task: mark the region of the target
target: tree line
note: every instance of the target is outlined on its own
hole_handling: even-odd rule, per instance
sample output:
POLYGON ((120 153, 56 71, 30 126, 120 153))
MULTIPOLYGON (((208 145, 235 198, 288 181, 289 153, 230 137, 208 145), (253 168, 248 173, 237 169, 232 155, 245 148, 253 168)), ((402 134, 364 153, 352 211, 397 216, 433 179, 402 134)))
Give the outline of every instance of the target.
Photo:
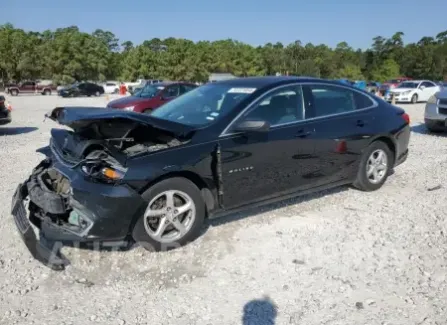
POLYGON ((76 25, 42 32, 25 31, 8 24, 0 25, 0 78, 4 81, 14 81, 44 79, 51 79, 59 83, 67 83, 82 80, 104 81, 109 80, 131 81, 141 78, 207 82, 211 73, 231 73, 237 76, 256 76, 282 74, 311 76, 329 79, 345 78, 355 80, 365 80, 382 81, 400 76, 436 80, 447 80, 447 29, 433 37, 428 36, 415 43, 403 44, 404 32, 398 32, 389 38, 378 36, 373 39, 371 47, 365 50, 351 48, 347 42, 341 42, 334 48, 324 45, 304 44, 298 40, 290 44, 270 43, 256 47, 231 39, 215 41, 203 41, 195 42, 184 39, 168 38, 163 40, 154 38, 136 46, 130 41, 121 42, 112 32, 99 29, 90 34, 80 31, 76 25))

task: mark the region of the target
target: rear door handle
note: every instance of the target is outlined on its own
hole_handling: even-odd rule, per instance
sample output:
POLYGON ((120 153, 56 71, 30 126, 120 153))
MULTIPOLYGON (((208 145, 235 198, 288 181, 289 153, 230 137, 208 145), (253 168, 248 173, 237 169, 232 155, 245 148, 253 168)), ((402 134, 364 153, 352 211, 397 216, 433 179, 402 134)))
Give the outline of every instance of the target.
POLYGON ((304 138, 312 134, 316 130, 306 130, 302 129, 298 131, 295 136, 297 138, 304 138))
POLYGON ((366 123, 362 120, 357 120, 356 125, 356 126, 361 127, 365 126, 366 123))

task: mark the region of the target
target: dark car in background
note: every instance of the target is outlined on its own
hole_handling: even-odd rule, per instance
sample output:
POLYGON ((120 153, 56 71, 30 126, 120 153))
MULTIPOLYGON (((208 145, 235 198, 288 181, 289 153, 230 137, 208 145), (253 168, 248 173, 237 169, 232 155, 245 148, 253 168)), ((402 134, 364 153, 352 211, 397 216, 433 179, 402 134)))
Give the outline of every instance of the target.
POLYGON ((122 109, 135 112, 149 114, 160 106, 184 94, 197 87, 195 84, 182 82, 164 82, 160 83, 148 83, 141 89, 132 95, 114 100, 108 103, 107 108, 122 109))
POLYGON ((100 96, 105 93, 104 92, 104 88, 101 86, 93 83, 87 82, 83 82, 79 83, 76 83, 66 88, 58 90, 58 95, 62 97, 69 97, 90 96, 100 96))
POLYGON ((0 125, 3 125, 8 124, 12 121, 11 117, 11 113, 5 103, 6 100, 4 96, 0 95, 0 125))
POLYGON ((63 269, 66 262, 62 257, 53 255, 60 243, 85 244, 96 242, 135 241, 150 250, 165 250, 187 244, 199 236, 205 217, 214 217, 251 206, 343 185, 350 184, 363 191, 376 191, 383 185, 394 168, 406 160, 410 136, 409 117, 404 110, 361 90, 338 82, 309 78, 285 77, 262 77, 229 80, 203 85, 163 105, 149 115, 120 110, 90 107, 56 108, 47 116, 73 130, 53 129, 49 146, 38 150, 47 156, 18 187, 12 201, 12 213, 26 245, 36 258, 55 269, 63 269), (30 222, 40 230, 40 242, 36 237, 30 222), (29 206, 25 209, 24 200, 29 197, 29 206))

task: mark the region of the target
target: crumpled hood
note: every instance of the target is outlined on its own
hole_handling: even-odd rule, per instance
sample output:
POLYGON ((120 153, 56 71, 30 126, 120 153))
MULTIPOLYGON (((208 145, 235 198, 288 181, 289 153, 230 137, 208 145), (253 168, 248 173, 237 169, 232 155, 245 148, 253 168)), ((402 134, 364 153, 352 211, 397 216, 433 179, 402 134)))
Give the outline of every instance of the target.
POLYGON ((155 118, 149 115, 122 110, 118 110, 98 107, 57 107, 44 116, 60 123, 59 124, 67 126, 75 130, 87 127, 94 123, 101 122, 126 121, 143 124, 161 130, 169 132, 182 138, 187 137, 196 129, 190 126, 166 120, 155 118))

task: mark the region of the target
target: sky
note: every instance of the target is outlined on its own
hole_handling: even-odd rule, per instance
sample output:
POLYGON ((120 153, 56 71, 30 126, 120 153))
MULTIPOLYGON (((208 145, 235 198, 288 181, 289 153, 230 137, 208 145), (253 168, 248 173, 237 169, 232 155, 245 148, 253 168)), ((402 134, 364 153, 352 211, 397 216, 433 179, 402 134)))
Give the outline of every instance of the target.
POLYGON ((0 0, 0 24, 11 22, 15 27, 27 30, 40 31, 75 25, 82 31, 91 33, 98 28, 111 31, 123 42, 129 40, 136 45, 147 39, 172 37, 189 39, 194 41, 232 38, 255 46, 278 41, 287 44, 299 39, 302 43, 325 44, 334 48, 338 42, 346 41, 351 47, 365 49, 371 46, 372 38, 378 35, 388 37, 398 31, 405 32, 404 42, 416 42, 424 36, 435 36, 439 32, 447 30, 447 0, 356 0, 224 0, 166 0, 136 0, 130 1, 118 0, 0 0))

